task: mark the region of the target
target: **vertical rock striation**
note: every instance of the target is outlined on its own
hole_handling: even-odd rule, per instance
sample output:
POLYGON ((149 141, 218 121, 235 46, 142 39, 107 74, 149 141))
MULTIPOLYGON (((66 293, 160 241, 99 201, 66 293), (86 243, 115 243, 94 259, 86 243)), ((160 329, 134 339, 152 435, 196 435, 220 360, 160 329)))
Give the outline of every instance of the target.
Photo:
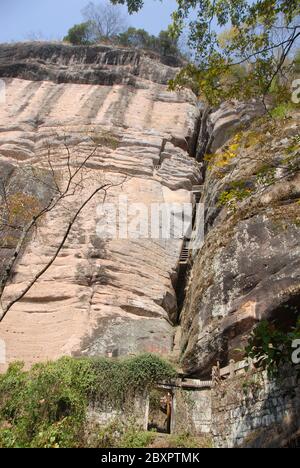
MULTIPOLYGON (((101 183, 111 182, 117 186, 108 191, 106 202, 117 203, 120 195, 131 203, 144 202, 148 207, 153 203, 190 202, 192 185, 201 182, 200 166, 189 154, 199 113, 196 100, 192 92, 169 93, 165 84, 178 70, 160 62, 159 58, 134 51, 104 47, 83 48, 52 44, 18 44, 0 47, 0 77, 6 82, 6 103, 0 106, 0 154, 1 178, 14 194, 20 190, 43 204, 51 192, 51 186, 45 191, 45 179, 49 171, 49 153, 52 168, 62 185, 68 176, 68 149, 71 154, 71 171, 95 148, 95 142, 101 142, 87 164, 78 189, 45 217, 28 244, 5 291, 4 302, 16 296, 51 258, 66 229, 66 224, 81 202, 101 183), (34 170, 34 176, 28 177, 28 169, 34 170)), ((164 241, 157 239, 100 239, 96 228, 103 219, 101 208, 103 196, 100 192, 87 206, 74 226, 64 248, 55 262, 25 297, 13 307, 0 325, 0 335, 6 344, 8 362, 22 359, 28 364, 65 355, 101 355, 118 356, 144 351, 151 351, 166 354, 173 348, 173 322, 177 317, 175 287, 182 240, 164 241)), ((5 261, 11 252, 4 243, 1 253, 5 261)))

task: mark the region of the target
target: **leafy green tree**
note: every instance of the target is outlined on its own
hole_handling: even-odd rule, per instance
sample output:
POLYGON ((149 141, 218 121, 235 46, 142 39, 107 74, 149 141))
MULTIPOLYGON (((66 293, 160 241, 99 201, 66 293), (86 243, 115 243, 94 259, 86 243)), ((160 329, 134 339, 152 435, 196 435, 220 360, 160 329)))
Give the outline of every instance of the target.
POLYGON ((101 36, 97 32, 95 35, 95 25, 92 20, 83 23, 75 25, 69 30, 68 34, 64 39, 64 41, 69 42, 74 45, 89 45, 97 43, 99 41, 109 39, 113 41, 114 43, 130 47, 152 50, 160 54, 165 56, 169 55, 178 56, 180 55, 178 44, 178 39, 172 37, 169 30, 163 31, 160 32, 158 37, 150 34, 144 29, 137 29, 133 27, 130 27, 125 31, 115 36, 101 36))
POLYGON ((178 44, 178 39, 173 37, 172 36, 169 30, 163 31, 160 32, 158 37, 151 35, 143 29, 138 29, 131 27, 128 30, 118 35, 116 39, 117 43, 127 46, 139 48, 152 50, 157 52, 164 56, 168 55, 172 55, 176 56, 180 55, 178 44))
POLYGON ((91 44, 91 26, 90 22, 85 22, 83 23, 74 25, 73 27, 69 29, 67 36, 65 36, 63 40, 67 42, 69 42, 74 45, 87 45, 91 44))
POLYGON ((155 36, 151 35, 143 29, 137 29, 131 26, 128 30, 118 35, 117 39, 118 43, 123 44, 121 45, 139 48, 152 49, 155 45, 156 40, 155 36))
MULTIPOLYGON (((244 99, 260 96, 265 97, 270 91, 275 81, 277 94, 282 95, 282 78, 289 67, 288 59, 300 37, 300 4, 299 0, 177 0, 178 8, 173 14, 172 34, 177 38, 187 26, 189 31, 189 45, 194 51, 194 64, 190 64, 180 72, 175 81, 171 82, 171 88, 183 85, 191 84, 195 88, 212 104, 216 104, 225 99, 235 97, 244 99), (232 74, 232 67, 246 65, 247 73, 232 74), (219 35, 227 29, 231 32, 225 38, 219 35)), ((144 0, 110 0, 115 4, 127 4, 130 13, 138 11, 144 4, 144 0)))
POLYGON ((175 55, 175 56, 179 55, 178 42, 178 38, 176 38, 172 37, 171 32, 168 30, 164 31, 161 31, 158 38, 158 43, 159 51, 162 55, 166 56, 167 55, 175 55))

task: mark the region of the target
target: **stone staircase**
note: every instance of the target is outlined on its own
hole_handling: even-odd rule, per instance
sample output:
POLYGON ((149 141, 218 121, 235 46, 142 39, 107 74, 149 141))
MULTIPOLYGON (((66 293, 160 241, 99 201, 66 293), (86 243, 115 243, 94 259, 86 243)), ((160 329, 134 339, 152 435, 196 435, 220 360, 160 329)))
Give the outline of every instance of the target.
POLYGON ((192 190, 194 197, 195 202, 198 204, 200 201, 203 193, 204 187, 203 185, 194 185, 192 189, 192 190))

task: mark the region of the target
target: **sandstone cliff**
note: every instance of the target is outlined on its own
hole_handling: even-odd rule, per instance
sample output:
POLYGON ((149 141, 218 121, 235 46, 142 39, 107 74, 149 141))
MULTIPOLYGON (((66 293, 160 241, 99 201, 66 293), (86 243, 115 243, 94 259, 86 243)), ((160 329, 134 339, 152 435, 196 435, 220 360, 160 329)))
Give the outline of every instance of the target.
MULTIPOLYGON (((133 203, 190 202, 192 185, 201 183, 200 166, 188 153, 195 144, 196 130, 200 111, 192 92, 168 93, 166 83, 178 70, 160 62, 158 57, 128 50, 114 50, 108 47, 81 48, 52 44, 17 44, 0 47, 0 77, 6 82, 6 104, 0 106, 0 158, 2 182, 9 187, 11 196, 24 195, 42 206, 51 195, 49 172, 49 150, 51 157, 51 167, 62 183, 68 172, 68 148, 71 153, 72 169, 93 149, 94 142, 100 140, 101 144, 90 160, 78 191, 64 203, 48 214, 32 237, 16 267, 13 276, 5 291, 4 301, 12 298, 26 286, 34 274, 51 258, 63 234, 68 219, 99 181, 109 181, 120 185, 107 194, 107 201, 117 201, 120 193, 133 203)), ((175 288, 182 239, 169 242, 141 239, 103 241, 96 236, 96 227, 100 217, 96 210, 103 198, 99 194, 86 208, 73 228, 66 245, 54 264, 23 299, 13 307, 0 326, 0 336, 5 341, 8 361, 24 360, 27 364, 64 355, 106 355, 115 356, 145 351, 169 354, 173 344, 173 322, 177 320, 177 305, 175 288)), ((1 254, 4 266, 15 244, 15 238, 2 242, 1 254)))
MULTIPOLYGON (((243 347, 254 324, 263 318, 274 318, 291 325, 300 304, 299 221, 299 115, 296 111, 286 120, 272 124, 263 118, 247 130, 252 119, 263 114, 265 108, 256 102, 244 104, 230 102, 213 111, 206 110, 189 90, 171 94, 167 89, 167 81, 177 73, 179 62, 138 51, 101 46, 87 47, 31 43, 0 46, 0 77, 5 80, 7 100, 0 108, 0 157, 1 179, 14 199, 23 194, 28 202, 42 206, 52 197, 54 171, 62 184, 68 173, 68 149, 71 154, 72 168, 79 164, 94 147, 97 141, 101 143, 89 161, 79 191, 49 214, 28 244, 5 291, 5 301, 15 296, 54 253, 70 216, 100 181, 110 181, 117 185, 106 194, 108 201, 117 202, 119 195, 127 196, 130 203, 188 202, 192 200, 191 186, 204 183, 202 201, 205 206, 205 243, 195 257, 191 258, 183 310, 178 310, 176 293, 182 240, 164 241, 145 239, 99 240, 96 230, 102 216, 98 209, 103 195, 94 198, 73 228, 65 247, 54 264, 22 301, 15 305, 0 326, 0 336, 6 341, 8 360, 23 359, 28 363, 64 355, 104 355, 115 356, 145 351, 168 354, 173 350, 174 326, 181 322, 181 341, 177 335, 184 372, 208 377, 218 360, 225 365, 232 358, 238 360, 242 355, 236 350, 243 347), (49 172, 49 150, 52 164, 49 172)), ((2 242, 0 259, 4 268, 17 242, 17 235, 11 231, 2 242)))

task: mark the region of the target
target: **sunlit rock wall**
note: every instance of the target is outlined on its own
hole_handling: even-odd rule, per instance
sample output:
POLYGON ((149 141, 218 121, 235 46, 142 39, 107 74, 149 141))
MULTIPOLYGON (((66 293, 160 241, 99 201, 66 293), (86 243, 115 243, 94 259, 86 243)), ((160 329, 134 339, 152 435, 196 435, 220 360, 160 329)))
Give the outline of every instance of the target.
MULTIPOLYGON (((107 191, 106 202, 118 202, 120 194, 132 203, 190 202, 192 185, 201 182, 200 167, 188 154, 194 144, 199 111, 194 95, 188 91, 170 93, 165 83, 178 71, 161 62, 158 57, 128 50, 114 50, 110 48, 76 48, 47 44, 0 46, 0 75, 6 84, 6 103, 0 106, 0 159, 2 179, 16 191, 22 180, 22 191, 32 195, 33 186, 40 185, 34 194, 42 204, 53 189, 45 190, 45 182, 32 175, 28 178, 28 168, 36 168, 35 174, 49 173, 49 159, 58 182, 62 188, 69 178, 68 159, 72 172, 96 148, 85 167, 76 189, 40 222, 18 263, 4 294, 4 304, 23 290, 31 279, 53 256, 70 220, 82 202, 102 183, 112 183, 116 186, 107 191)), ((54 263, 25 297, 12 308, 0 326, 0 336, 6 345, 7 362, 23 359, 27 364, 64 355, 102 355, 115 356, 147 351, 169 354, 173 345, 172 323, 178 318, 175 287, 182 240, 165 241, 145 238, 104 240, 97 235, 97 225, 103 221, 101 210, 104 192, 100 192, 86 207, 73 227, 64 248, 54 263)), ((12 252, 2 245, 2 257, 12 252)))

